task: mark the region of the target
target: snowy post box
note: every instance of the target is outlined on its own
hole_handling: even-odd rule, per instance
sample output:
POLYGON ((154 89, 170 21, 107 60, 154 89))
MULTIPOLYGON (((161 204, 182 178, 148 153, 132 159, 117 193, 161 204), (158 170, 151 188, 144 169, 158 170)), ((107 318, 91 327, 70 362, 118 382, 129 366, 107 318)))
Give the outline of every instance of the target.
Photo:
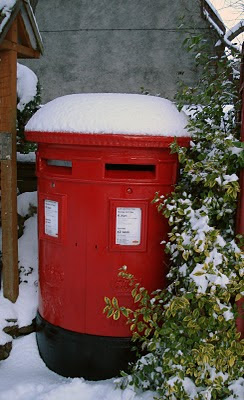
POLYGON ((58 98, 45 105, 29 121, 26 128, 26 138, 38 143, 37 160, 39 239, 39 303, 37 340, 40 354, 49 368, 65 376, 82 376, 88 379, 104 379, 118 375, 121 369, 126 369, 130 357, 131 333, 123 318, 116 321, 103 315, 104 296, 116 297, 121 305, 133 307, 130 286, 118 274, 119 268, 125 264, 141 285, 151 291, 164 287, 167 263, 161 241, 167 236, 168 224, 158 214, 155 206, 151 203, 157 190, 167 195, 176 183, 178 166, 177 155, 170 153, 169 145, 177 136, 179 144, 188 146, 189 138, 186 129, 187 120, 184 113, 180 113, 170 101, 157 97, 128 94, 76 94, 58 98))

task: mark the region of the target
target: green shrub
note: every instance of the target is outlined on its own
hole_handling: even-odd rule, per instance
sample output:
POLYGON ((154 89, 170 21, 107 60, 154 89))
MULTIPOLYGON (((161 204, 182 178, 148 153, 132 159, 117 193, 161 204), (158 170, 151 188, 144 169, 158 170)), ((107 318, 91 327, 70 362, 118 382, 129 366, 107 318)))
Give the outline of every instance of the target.
POLYGON ((117 299, 106 299, 105 312, 115 319, 119 318, 121 313, 125 315, 132 330, 134 339, 140 341, 142 349, 148 353, 139 359, 132 367, 130 375, 123 374, 120 383, 122 387, 131 385, 142 390, 155 390, 161 399, 176 400, 224 400, 241 399, 241 395, 244 391, 243 368, 243 343, 236 328, 237 307, 235 303, 243 294, 243 275, 244 269, 240 238, 235 237, 235 223, 236 201, 239 190, 238 171, 243 164, 243 154, 239 137, 239 127, 236 121, 236 114, 239 104, 236 80, 239 77, 232 73, 238 62, 236 54, 227 54, 218 58, 209 56, 201 39, 197 37, 188 40, 187 45, 195 51, 197 63, 202 67, 202 77, 195 88, 183 87, 177 97, 180 109, 185 103, 191 115, 188 126, 192 135, 190 148, 180 148, 175 141, 171 147, 178 155, 181 167, 180 178, 174 192, 165 198, 157 192, 154 202, 159 212, 168 219, 171 230, 165 248, 171 259, 171 266, 168 276, 171 282, 167 289, 150 294, 136 283, 136 279, 123 269, 120 274, 130 281, 133 287, 132 294, 137 305, 135 310, 126 309, 118 304, 117 299))

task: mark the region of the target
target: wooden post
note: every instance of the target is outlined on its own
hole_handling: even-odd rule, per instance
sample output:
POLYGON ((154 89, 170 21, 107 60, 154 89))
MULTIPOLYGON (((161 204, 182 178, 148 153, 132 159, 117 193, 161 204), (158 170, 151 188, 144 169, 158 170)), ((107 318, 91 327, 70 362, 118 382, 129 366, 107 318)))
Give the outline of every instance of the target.
MULTIPOLYGON (((2 260, 3 264, 2 268, 3 280, 3 295, 14 303, 17 299, 19 290, 18 283, 19 278, 18 271, 18 252, 17 229, 17 184, 16 161, 16 103, 17 99, 16 92, 17 68, 17 51, 13 48, 12 50, 0 50, 0 132, 10 133, 10 151, 11 155, 1 162, 1 192, 2 198, 1 202, 2 208, 2 250, 3 256, 2 260)), ((17 21, 14 21, 6 37, 10 41, 15 45, 17 42, 17 21)))

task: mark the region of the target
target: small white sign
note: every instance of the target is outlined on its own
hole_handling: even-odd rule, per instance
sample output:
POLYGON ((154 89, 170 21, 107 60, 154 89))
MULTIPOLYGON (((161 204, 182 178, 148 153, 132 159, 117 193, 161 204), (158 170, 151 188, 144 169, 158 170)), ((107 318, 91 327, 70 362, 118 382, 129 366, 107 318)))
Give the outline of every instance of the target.
POLYGON ((121 245, 131 245, 136 246, 140 244, 141 240, 141 218, 142 212, 141 208, 117 207, 116 210, 116 244, 121 245))
POLYGON ((51 200, 45 200, 44 205, 45 211, 44 209, 45 221, 45 234, 54 237, 58 237, 58 202, 51 200))

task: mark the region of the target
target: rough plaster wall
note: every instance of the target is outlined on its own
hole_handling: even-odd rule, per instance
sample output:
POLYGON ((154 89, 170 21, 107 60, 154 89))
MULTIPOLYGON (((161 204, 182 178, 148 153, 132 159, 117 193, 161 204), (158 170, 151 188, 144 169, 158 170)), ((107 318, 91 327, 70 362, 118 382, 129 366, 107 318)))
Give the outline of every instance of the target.
POLYGON ((196 72, 192 59, 181 46, 186 33, 195 29, 202 31, 207 35, 210 27, 201 17, 200 0, 46 0, 39 0, 36 9, 36 16, 43 39, 44 45, 44 54, 40 60, 32 60, 24 62, 35 71, 39 77, 43 88, 42 98, 44 102, 65 94, 84 92, 108 92, 139 93, 142 86, 153 94, 159 93, 163 96, 172 99, 176 93, 178 79, 183 77, 185 82, 190 83, 195 80, 196 72), (185 23, 184 27, 179 28, 180 18, 185 15, 185 23))

